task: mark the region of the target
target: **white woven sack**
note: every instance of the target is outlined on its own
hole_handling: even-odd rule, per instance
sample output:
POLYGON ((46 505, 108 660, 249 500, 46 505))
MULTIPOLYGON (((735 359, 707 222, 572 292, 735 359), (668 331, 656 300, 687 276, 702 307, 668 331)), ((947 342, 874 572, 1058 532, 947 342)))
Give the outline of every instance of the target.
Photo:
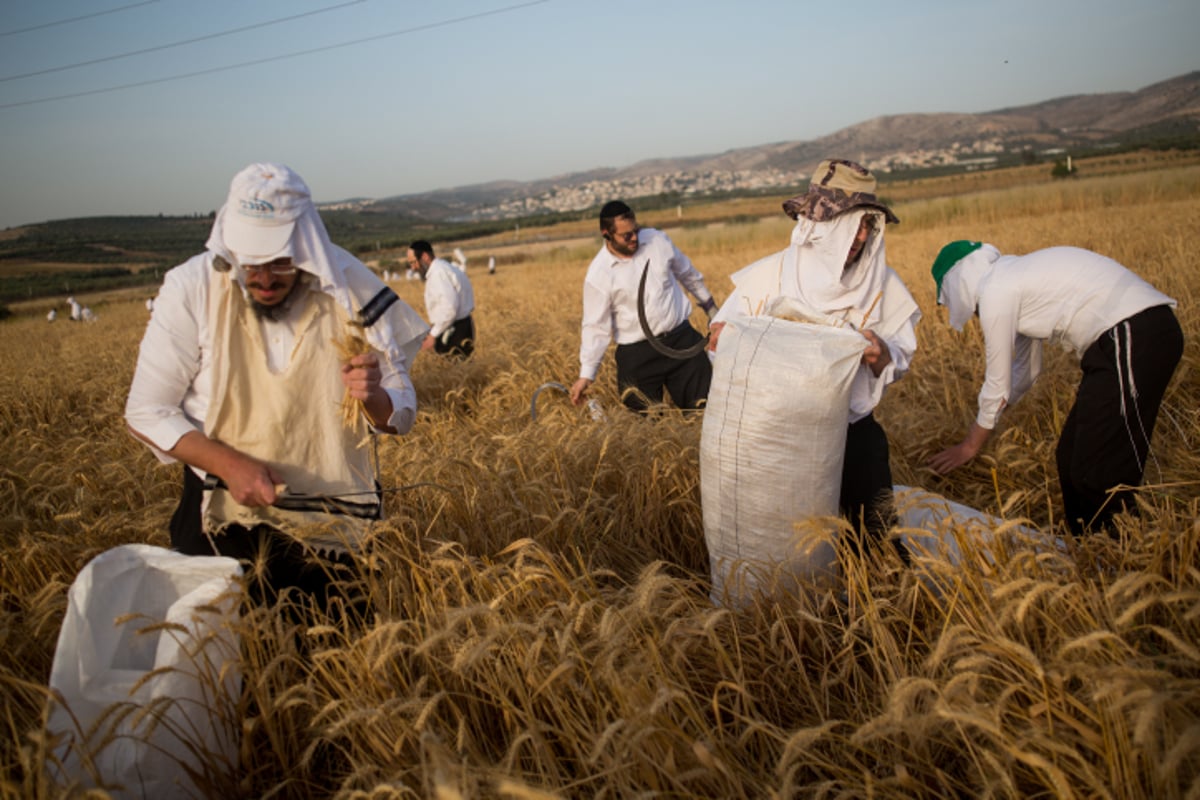
POLYGON ((916 558, 934 557, 952 564, 959 564, 963 559, 962 545, 969 542, 959 542, 959 536, 968 536, 972 545, 987 544, 993 531, 1004 524, 1004 520, 922 489, 896 484, 893 488, 899 528, 909 530, 898 537, 916 558))
POLYGON ((932 587, 939 590, 947 575, 945 568, 973 561, 994 565, 1003 548, 1011 545, 1043 553, 1068 554, 1066 541, 1032 527, 989 514, 920 488, 895 484, 894 493, 898 522, 898 538, 909 551, 913 570, 932 587))
POLYGON ((722 330, 713 364, 713 375, 702 427, 700 465, 703 520, 712 573, 714 602, 738 605, 773 581, 812 577, 833 571, 836 559, 831 534, 809 542, 800 533, 807 519, 837 515, 849 409, 850 388, 867 342, 856 330, 764 316, 733 321, 722 330))
POLYGON ((129 544, 106 551, 88 563, 73 582, 52 665, 50 685, 61 701, 51 703, 47 732, 59 737, 51 776, 62 783, 104 787, 119 798, 204 797, 204 792, 190 779, 189 770, 200 776, 233 769, 237 762, 237 724, 231 713, 241 689, 238 637, 232 624, 238 617, 240 565, 233 558, 189 556, 149 545, 129 544))

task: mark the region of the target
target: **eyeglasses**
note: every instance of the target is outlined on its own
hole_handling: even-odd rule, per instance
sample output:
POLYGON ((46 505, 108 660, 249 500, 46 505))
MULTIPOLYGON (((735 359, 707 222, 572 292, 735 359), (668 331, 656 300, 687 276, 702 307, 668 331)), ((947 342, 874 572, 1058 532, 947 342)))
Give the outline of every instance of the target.
POLYGON ((297 273, 297 268, 290 258, 284 258, 262 264, 242 264, 241 267, 247 274, 258 272, 258 273, 267 272, 274 276, 287 276, 297 273))
POLYGON ((630 231, 623 233, 614 232, 611 234, 613 238, 626 242, 631 242, 636 240, 640 229, 636 227, 630 231))

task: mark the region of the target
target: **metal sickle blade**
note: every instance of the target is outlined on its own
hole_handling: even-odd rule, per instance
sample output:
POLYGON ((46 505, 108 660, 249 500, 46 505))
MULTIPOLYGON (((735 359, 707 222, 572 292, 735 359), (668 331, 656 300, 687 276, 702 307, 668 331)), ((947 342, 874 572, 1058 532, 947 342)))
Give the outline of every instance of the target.
POLYGON ((640 280, 637 299, 638 318, 642 331, 650 345, 659 353, 674 359, 683 360, 689 359, 704 351, 708 344, 710 334, 705 335, 704 339, 685 349, 675 349, 664 343, 653 333, 646 317, 644 305, 645 295, 645 288, 648 275, 649 261, 647 261, 640 280))

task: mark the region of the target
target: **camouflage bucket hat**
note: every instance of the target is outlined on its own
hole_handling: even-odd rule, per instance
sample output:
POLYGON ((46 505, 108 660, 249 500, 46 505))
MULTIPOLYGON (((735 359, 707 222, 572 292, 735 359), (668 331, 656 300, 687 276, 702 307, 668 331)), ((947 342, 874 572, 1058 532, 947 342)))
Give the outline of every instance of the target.
POLYGON ((826 222, 849 210, 859 207, 873 208, 884 213, 888 223, 898 223, 899 219, 876 195, 876 179, 867 169, 856 163, 846 160, 837 159, 822 161, 815 172, 807 191, 785 202, 782 208, 789 217, 796 219, 800 216, 819 222, 826 222))

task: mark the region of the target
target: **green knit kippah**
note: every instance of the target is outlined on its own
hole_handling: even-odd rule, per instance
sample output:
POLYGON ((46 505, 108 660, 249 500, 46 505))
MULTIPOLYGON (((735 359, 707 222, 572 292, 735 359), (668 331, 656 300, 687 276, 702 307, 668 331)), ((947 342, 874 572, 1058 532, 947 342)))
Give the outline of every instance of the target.
POLYGON ((960 240, 945 245, 938 254, 932 266, 931 271, 936 284, 936 290, 935 299, 940 298, 943 279, 950 269, 962 259, 982 246, 982 242, 976 242, 960 240))

